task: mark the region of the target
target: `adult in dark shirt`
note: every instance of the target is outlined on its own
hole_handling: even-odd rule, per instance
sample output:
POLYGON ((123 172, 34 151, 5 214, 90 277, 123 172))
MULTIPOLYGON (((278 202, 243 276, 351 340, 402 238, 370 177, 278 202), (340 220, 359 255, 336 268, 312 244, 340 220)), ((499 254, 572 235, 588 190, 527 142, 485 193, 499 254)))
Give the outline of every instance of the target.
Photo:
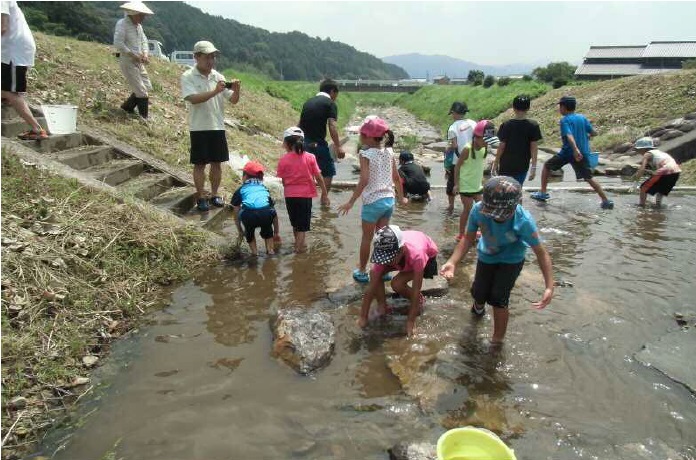
POLYGON ((430 195, 429 191, 431 187, 425 175, 423 168, 414 162, 413 154, 407 151, 401 151, 399 158, 399 165, 398 172, 402 179, 404 194, 409 199, 413 196, 420 196, 430 200, 430 195))
POLYGON ((298 125, 305 135, 304 146, 305 151, 315 155, 325 183, 328 190, 336 173, 335 165, 326 138, 327 125, 333 144, 335 154, 338 159, 345 158, 345 153, 340 144, 337 122, 338 110, 335 101, 339 94, 337 83, 332 80, 328 79, 321 82, 318 94, 304 103, 298 125))
POLYGON ((539 124, 534 120, 526 118, 530 107, 530 98, 526 95, 517 95, 513 101, 514 118, 502 123, 498 131, 500 142, 497 150, 493 168, 500 175, 513 177, 522 185, 525 180, 529 169, 529 180, 534 180, 537 164, 538 141, 542 139, 539 124))

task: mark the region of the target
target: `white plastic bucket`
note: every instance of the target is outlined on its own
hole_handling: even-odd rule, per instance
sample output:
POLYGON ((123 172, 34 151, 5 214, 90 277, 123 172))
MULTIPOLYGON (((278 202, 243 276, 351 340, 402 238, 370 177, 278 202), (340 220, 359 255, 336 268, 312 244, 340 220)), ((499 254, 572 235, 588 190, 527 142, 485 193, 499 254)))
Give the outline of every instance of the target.
POLYGON ((76 132, 77 114, 78 107, 74 105, 42 105, 42 110, 47 124, 48 130, 50 134, 71 134, 76 132))

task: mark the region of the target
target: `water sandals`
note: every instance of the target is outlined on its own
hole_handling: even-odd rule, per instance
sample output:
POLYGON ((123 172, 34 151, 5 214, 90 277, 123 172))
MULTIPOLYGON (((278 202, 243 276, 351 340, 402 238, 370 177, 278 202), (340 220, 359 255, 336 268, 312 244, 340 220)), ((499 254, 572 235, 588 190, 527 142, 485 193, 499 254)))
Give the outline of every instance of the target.
POLYGON ((354 269, 352 273, 353 278, 356 282, 361 283, 368 283, 369 281, 369 276, 367 272, 363 272, 358 269, 354 269))
POLYGON ((604 200, 606 201, 602 201, 601 205, 600 205, 602 209, 613 209, 614 207, 614 202, 610 200, 604 200))
POLYGON ((548 194, 549 193, 537 191, 539 192, 534 192, 531 194, 531 198, 538 201, 546 201, 550 199, 550 195, 548 194))
POLYGON ((473 302, 471 308, 471 313, 478 317, 483 317, 485 313, 485 304, 479 308, 475 302, 473 302))
POLYGON ((209 211, 210 207, 209 208, 208 200, 204 198, 198 198, 196 207, 198 211, 205 212, 209 211))
POLYGON ((392 280, 393 276, 391 273, 386 273, 382 275, 382 281, 387 282, 392 280))
POLYGON ((222 207, 224 206, 224 202, 222 198, 219 196, 214 196, 211 198, 211 202, 213 206, 218 207, 222 207))
POLYGON ((47 132, 43 128, 37 132, 33 130, 26 131, 22 133, 17 137, 22 140, 39 140, 46 139, 49 137, 47 132))

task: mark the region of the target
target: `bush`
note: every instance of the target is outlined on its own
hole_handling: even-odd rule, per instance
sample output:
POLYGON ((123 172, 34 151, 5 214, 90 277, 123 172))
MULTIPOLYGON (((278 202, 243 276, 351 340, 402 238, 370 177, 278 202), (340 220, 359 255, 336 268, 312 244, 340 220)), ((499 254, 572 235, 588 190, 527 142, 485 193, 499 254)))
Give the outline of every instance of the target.
POLYGON ((690 59, 683 62, 682 63, 682 68, 685 69, 696 69, 696 59, 690 59))
POLYGON ((507 77, 502 77, 498 79, 497 84, 499 86, 506 86, 510 84, 511 82, 511 78, 507 77))
POLYGON ((557 89, 562 87, 568 84, 568 82, 567 80, 562 78, 559 78, 554 80, 552 85, 554 89, 557 89))
POLYGON ((530 75, 527 74, 522 77, 522 80, 526 82, 534 80, 532 79, 534 78, 530 75))
POLYGON ((483 86, 484 88, 488 88, 494 85, 495 83, 495 77, 491 76, 493 75, 489 75, 487 76, 486 76, 483 82, 483 86))

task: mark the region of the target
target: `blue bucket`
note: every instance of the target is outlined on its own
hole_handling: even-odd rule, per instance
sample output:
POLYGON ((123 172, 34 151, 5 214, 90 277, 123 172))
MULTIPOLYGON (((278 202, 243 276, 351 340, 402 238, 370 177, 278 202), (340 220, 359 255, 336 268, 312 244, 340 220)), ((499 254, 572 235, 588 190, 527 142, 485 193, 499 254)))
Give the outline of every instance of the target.
POLYGON ((599 162, 599 152, 590 152, 588 155, 588 164, 590 168, 594 168, 598 166, 599 162))

